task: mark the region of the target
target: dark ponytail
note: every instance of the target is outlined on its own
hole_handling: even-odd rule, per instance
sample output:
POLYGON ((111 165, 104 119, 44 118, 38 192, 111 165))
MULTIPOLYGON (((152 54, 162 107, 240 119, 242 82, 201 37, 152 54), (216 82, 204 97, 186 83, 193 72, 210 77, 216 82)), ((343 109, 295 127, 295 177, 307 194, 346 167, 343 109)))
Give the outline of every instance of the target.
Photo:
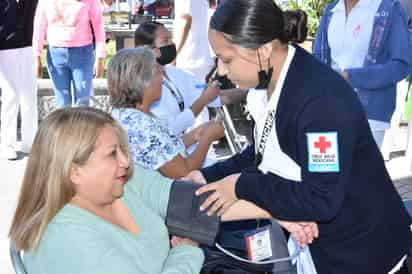
POLYGON ((300 10, 296 10, 292 11, 287 11, 283 12, 284 26, 284 40, 289 41, 296 43, 300 43, 304 42, 307 36, 308 31, 307 24, 307 15, 304 11, 300 10))
POLYGON ((135 41, 135 47, 142 46, 146 45, 152 47, 154 46, 155 37, 155 33, 158 28, 165 25, 161 23, 153 21, 149 21, 151 22, 145 22, 139 25, 139 26, 135 31, 134 35, 135 41))
POLYGON ((231 0, 229 1, 224 1, 217 9, 211 19, 210 24, 210 28, 220 32, 223 32, 231 43, 247 48, 255 49, 275 39, 279 39, 282 43, 295 42, 300 42, 305 40, 307 32, 306 21, 306 14, 302 11, 297 11, 283 12, 274 2, 274 0, 231 0))

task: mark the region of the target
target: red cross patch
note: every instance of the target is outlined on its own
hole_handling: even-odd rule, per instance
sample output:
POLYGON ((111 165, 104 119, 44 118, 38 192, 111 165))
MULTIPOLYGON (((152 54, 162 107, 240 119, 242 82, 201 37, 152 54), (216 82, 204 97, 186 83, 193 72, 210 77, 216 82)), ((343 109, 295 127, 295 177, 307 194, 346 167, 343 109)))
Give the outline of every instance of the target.
POLYGON ((338 137, 337 132, 325 132, 323 133, 307 133, 308 151, 308 170, 311 172, 339 172, 340 169, 339 165, 338 142, 338 137))

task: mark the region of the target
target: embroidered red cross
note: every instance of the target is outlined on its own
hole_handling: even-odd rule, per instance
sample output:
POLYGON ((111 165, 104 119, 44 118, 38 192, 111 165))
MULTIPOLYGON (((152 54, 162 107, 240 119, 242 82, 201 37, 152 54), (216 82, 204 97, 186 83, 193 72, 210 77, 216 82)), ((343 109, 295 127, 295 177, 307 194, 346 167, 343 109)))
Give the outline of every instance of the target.
POLYGON ((319 148, 320 149, 320 153, 326 153, 326 149, 331 147, 331 142, 327 141, 326 142, 325 136, 320 136, 318 142, 315 142, 315 148, 319 148))

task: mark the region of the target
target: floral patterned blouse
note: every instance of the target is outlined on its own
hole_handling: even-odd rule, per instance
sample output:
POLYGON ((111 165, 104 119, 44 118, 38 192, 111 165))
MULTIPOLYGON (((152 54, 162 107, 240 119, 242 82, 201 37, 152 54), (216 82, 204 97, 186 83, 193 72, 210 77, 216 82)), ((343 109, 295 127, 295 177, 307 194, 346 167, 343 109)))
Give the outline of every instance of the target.
POLYGON ((112 110, 112 115, 123 127, 127 132, 133 163, 142 165, 144 168, 154 170, 158 169, 166 163, 171 160, 180 153, 185 158, 185 147, 181 139, 174 135, 170 130, 166 122, 148 114, 144 113, 139 110, 130 108, 120 108, 112 110))

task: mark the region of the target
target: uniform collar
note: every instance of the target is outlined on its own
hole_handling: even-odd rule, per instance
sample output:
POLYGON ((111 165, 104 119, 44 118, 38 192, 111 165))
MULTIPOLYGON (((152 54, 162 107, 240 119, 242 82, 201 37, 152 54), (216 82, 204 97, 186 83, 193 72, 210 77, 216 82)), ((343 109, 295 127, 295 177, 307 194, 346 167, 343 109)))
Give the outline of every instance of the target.
POLYGON ((278 81, 270 99, 268 101, 266 90, 259 90, 251 89, 247 96, 247 108, 255 120, 259 119, 267 115, 269 110, 276 110, 277 106, 289 68, 293 59, 295 55, 296 50, 294 46, 288 44, 288 52, 287 57, 279 75, 278 81))
MULTIPOLYGON (((337 4, 331 11, 334 12, 345 12, 345 0, 340 0, 337 4)), ((359 0, 359 2, 354 6, 357 7, 369 7, 376 1, 374 0, 359 0)))

